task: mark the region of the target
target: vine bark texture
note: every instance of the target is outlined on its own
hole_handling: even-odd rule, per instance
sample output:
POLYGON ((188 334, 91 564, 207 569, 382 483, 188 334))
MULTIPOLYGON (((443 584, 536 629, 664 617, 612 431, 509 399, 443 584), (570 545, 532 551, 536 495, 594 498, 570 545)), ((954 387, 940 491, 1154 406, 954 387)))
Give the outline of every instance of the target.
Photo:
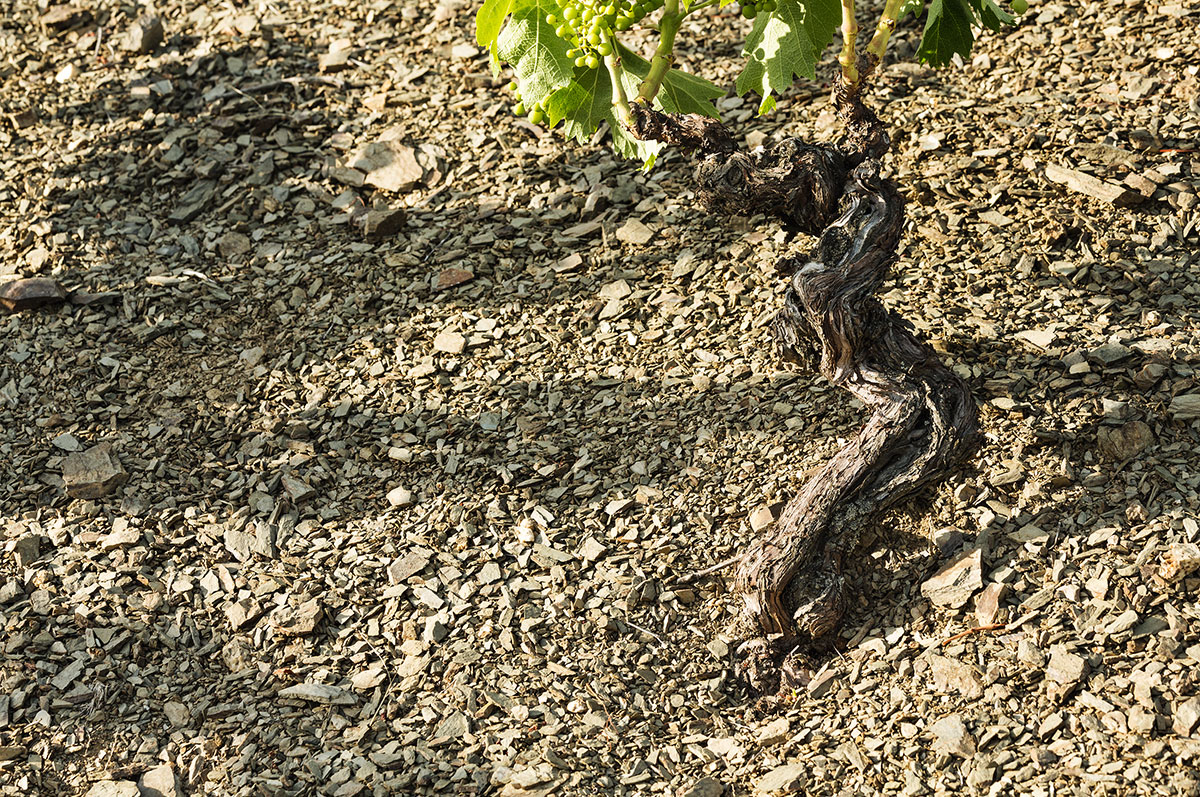
POLYGON ((875 295, 895 261, 904 221, 904 199, 880 169, 890 138, 876 116, 860 102, 857 89, 843 83, 834 93, 835 106, 844 124, 844 137, 834 146, 819 146, 788 138, 752 152, 741 151, 720 122, 703 117, 665 114, 636 103, 632 109, 632 133, 696 152, 701 197, 717 213, 770 214, 787 226, 818 236, 815 248, 805 256, 786 256, 777 267, 790 278, 782 309, 773 325, 777 343, 785 359, 816 371, 863 402, 869 417, 855 438, 806 481, 765 534, 752 541, 737 567, 736 588, 759 641, 772 640, 775 654, 826 640, 840 625, 848 604, 843 562, 854 550, 864 529, 883 511, 953 472, 974 449, 978 436, 977 407, 967 384, 943 364, 907 321, 885 308, 875 295))

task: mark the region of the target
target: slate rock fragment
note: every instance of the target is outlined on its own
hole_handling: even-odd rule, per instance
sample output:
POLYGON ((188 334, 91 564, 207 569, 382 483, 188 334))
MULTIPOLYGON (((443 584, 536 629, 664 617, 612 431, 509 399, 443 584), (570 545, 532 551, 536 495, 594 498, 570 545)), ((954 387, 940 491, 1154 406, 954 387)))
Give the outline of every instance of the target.
POLYGON ((161 18, 156 15, 147 14, 137 19, 131 26, 128 32, 125 45, 126 49, 139 54, 150 54, 161 45, 164 39, 164 29, 161 18))
POLYGON ((1142 195, 1130 190, 1125 186, 1112 183, 1095 177, 1086 173, 1053 164, 1047 164, 1045 171, 1046 178, 1053 182, 1061 184, 1073 192, 1084 194, 1120 207, 1136 204, 1144 199, 1142 195))
POLYGON ((40 19, 41 24, 48 30, 54 33, 61 33, 86 24, 92 18, 92 14, 88 11, 72 5, 61 4, 49 7, 40 19))
POLYGON ((1149 425, 1142 421, 1132 421, 1118 427, 1101 427, 1097 433, 1097 442, 1101 453, 1109 460, 1118 462, 1135 457, 1155 444, 1155 436, 1149 425))
POLYGON ((95 783, 86 793, 84 797, 140 797, 140 793, 137 785, 134 781, 116 780, 106 780, 95 783))
POLYGON ((982 586, 982 554, 980 549, 976 548, 962 553, 951 560, 921 586, 921 593, 933 603, 946 608, 962 608, 982 586))
POLYGON ((356 150, 349 157, 345 165, 364 174, 363 183, 394 193, 403 193, 416 188, 422 181, 425 175, 425 170, 418 161, 414 149, 394 139, 385 139, 368 144, 356 150))
POLYGON ((141 797, 182 797, 183 792, 179 778, 170 764, 162 764, 145 772, 139 780, 138 787, 141 797))
POLYGON ((940 719, 929 728, 934 737, 933 751, 939 753, 945 753, 958 756, 964 759, 969 759, 974 755, 976 748, 976 743, 959 714, 954 714, 940 719))
POLYGON ((128 475, 117 459, 110 443, 101 443, 84 451, 69 455, 62 460, 62 474, 67 494, 73 498, 96 499, 106 496, 128 480, 128 475))
POLYGON ((297 699, 325 705, 352 705, 357 701, 352 693, 335 686, 317 683, 303 683, 290 687, 284 688, 277 693, 280 698, 289 699, 297 699))
POLYGON ((57 281, 47 278, 27 278, 9 282, 0 287, 0 304, 7 310, 14 313, 45 306, 62 303, 67 300, 67 293, 57 281))
POLYGON ((450 267, 445 269, 438 274, 435 287, 439 290, 443 290, 451 288, 467 282, 474 278, 474 273, 468 270, 450 267))
POLYGON ((720 797, 724 794, 725 788, 724 784, 720 781, 711 777, 704 777, 697 781, 688 788, 679 792, 679 797, 720 797))
POLYGON ((277 609, 272 613, 270 624, 277 634, 284 636, 305 636, 313 633, 322 615, 322 609, 320 603, 314 598, 297 607, 283 606, 277 609))
POLYGON ((785 793, 795 793, 803 790, 805 785, 808 781, 809 765, 805 763, 791 763, 776 767, 761 777, 755 785, 755 795, 769 795, 785 793))
POLYGON ((367 211, 361 218, 364 233, 368 238, 377 239, 388 238, 398 233, 404 226, 406 219, 406 212, 404 208, 396 207, 394 208, 376 208, 367 211))
POLYGON ((198 182, 179 199, 174 210, 169 214, 169 220, 178 224, 188 223, 198 217, 213 199, 216 193, 216 182, 211 180, 203 180, 198 182))

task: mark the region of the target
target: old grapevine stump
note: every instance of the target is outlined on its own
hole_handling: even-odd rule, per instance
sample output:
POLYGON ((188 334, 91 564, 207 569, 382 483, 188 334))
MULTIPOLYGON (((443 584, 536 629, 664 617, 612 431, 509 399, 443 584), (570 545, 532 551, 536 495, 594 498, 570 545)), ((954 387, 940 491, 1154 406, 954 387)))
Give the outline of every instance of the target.
MULTIPOLYGON (((720 123, 703 117, 670 115, 634 106, 634 134, 697 151, 701 196, 716 211, 772 214, 791 227, 820 236, 811 256, 783 258, 778 270, 791 275, 784 308, 773 325, 776 339, 786 359, 811 368, 860 399, 870 416, 855 438, 812 476, 786 506, 778 522, 748 548, 737 568, 736 591, 743 597, 746 618, 761 637, 777 640, 776 653, 823 639, 838 628, 847 607, 842 562, 855 548, 863 530, 877 515, 922 488, 948 475, 972 451, 978 436, 976 404, 966 383, 947 368, 902 318, 884 308, 875 294, 895 260, 904 222, 904 200, 881 172, 880 163, 889 139, 876 118, 848 91, 840 90, 834 96, 847 133, 837 147, 815 146, 791 138, 754 154, 739 151, 720 123)), ((750 664, 749 673, 758 688, 773 691, 771 668, 750 664)), ((764 643, 749 654, 771 659, 764 643)))

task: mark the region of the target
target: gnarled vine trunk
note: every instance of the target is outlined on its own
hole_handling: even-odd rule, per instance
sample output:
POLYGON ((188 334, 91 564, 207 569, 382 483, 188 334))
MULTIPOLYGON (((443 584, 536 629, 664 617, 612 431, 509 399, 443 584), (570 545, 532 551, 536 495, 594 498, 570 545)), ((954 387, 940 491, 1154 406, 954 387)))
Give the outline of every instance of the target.
MULTIPOLYGON (((791 276, 784 307, 773 324, 776 339, 786 359, 815 369, 835 385, 845 388, 865 405, 870 416, 856 437, 805 483, 764 536, 753 541, 737 567, 736 590, 744 598, 747 617, 761 635, 790 644, 820 641, 838 628, 847 606, 842 564, 874 517, 919 489, 945 477, 970 454, 978 438, 977 407, 966 383, 944 365, 903 319, 884 308, 875 295, 895 260, 904 220, 904 200, 879 170, 890 139, 876 118, 844 85, 835 94, 835 103, 845 125, 845 136, 836 147, 810 145, 791 138, 754 153, 740 152, 719 122, 702 117, 664 114, 639 105, 633 111, 634 134, 698 152, 701 196, 717 212, 773 215, 789 226, 820 236, 810 257, 784 257, 778 268, 791 276)), ((759 673, 757 687, 769 689, 770 675, 759 673)))

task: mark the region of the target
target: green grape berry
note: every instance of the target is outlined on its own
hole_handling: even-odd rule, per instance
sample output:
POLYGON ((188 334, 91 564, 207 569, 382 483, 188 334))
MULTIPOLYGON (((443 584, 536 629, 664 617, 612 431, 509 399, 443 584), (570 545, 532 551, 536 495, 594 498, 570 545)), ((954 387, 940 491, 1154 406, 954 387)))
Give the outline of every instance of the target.
POLYGON ((595 69, 599 67, 600 61, 598 57, 594 55, 590 55, 585 58, 586 66, 590 69, 595 69))
POLYGON ((506 87, 508 91, 515 93, 519 92, 519 84, 514 80, 508 83, 506 87))
POLYGON ((596 48, 597 53, 602 57, 606 57, 612 53, 612 46, 607 42, 601 42, 596 48))
POLYGON ((517 102, 512 108, 512 113, 516 116, 524 116, 526 113, 526 108, 523 102, 517 102))
POLYGON ((753 5, 743 5, 741 8, 741 12, 743 17, 748 20, 754 20, 758 11, 753 5))
POLYGON ((760 7, 760 11, 765 11, 769 13, 776 11, 778 6, 776 0, 765 0, 760 7))
POLYGON ((612 48, 607 39, 613 31, 624 31, 631 28, 649 14, 662 7, 664 0, 555 0, 555 4, 562 12, 546 14, 546 23, 554 28, 557 36, 572 46, 569 56, 573 61, 590 54, 601 58, 611 54, 612 48))
POLYGON ((1027 0, 1011 0, 1011 6, 1013 11, 1018 15, 1023 15, 1028 9, 1029 4, 1028 4, 1027 0))
POLYGON ((581 55, 575 59, 575 66, 579 68, 583 68, 587 66, 587 57, 581 55))
POLYGON ((544 111, 539 108, 534 108, 529 114, 528 118, 531 123, 536 125, 541 123, 545 119, 544 111))

